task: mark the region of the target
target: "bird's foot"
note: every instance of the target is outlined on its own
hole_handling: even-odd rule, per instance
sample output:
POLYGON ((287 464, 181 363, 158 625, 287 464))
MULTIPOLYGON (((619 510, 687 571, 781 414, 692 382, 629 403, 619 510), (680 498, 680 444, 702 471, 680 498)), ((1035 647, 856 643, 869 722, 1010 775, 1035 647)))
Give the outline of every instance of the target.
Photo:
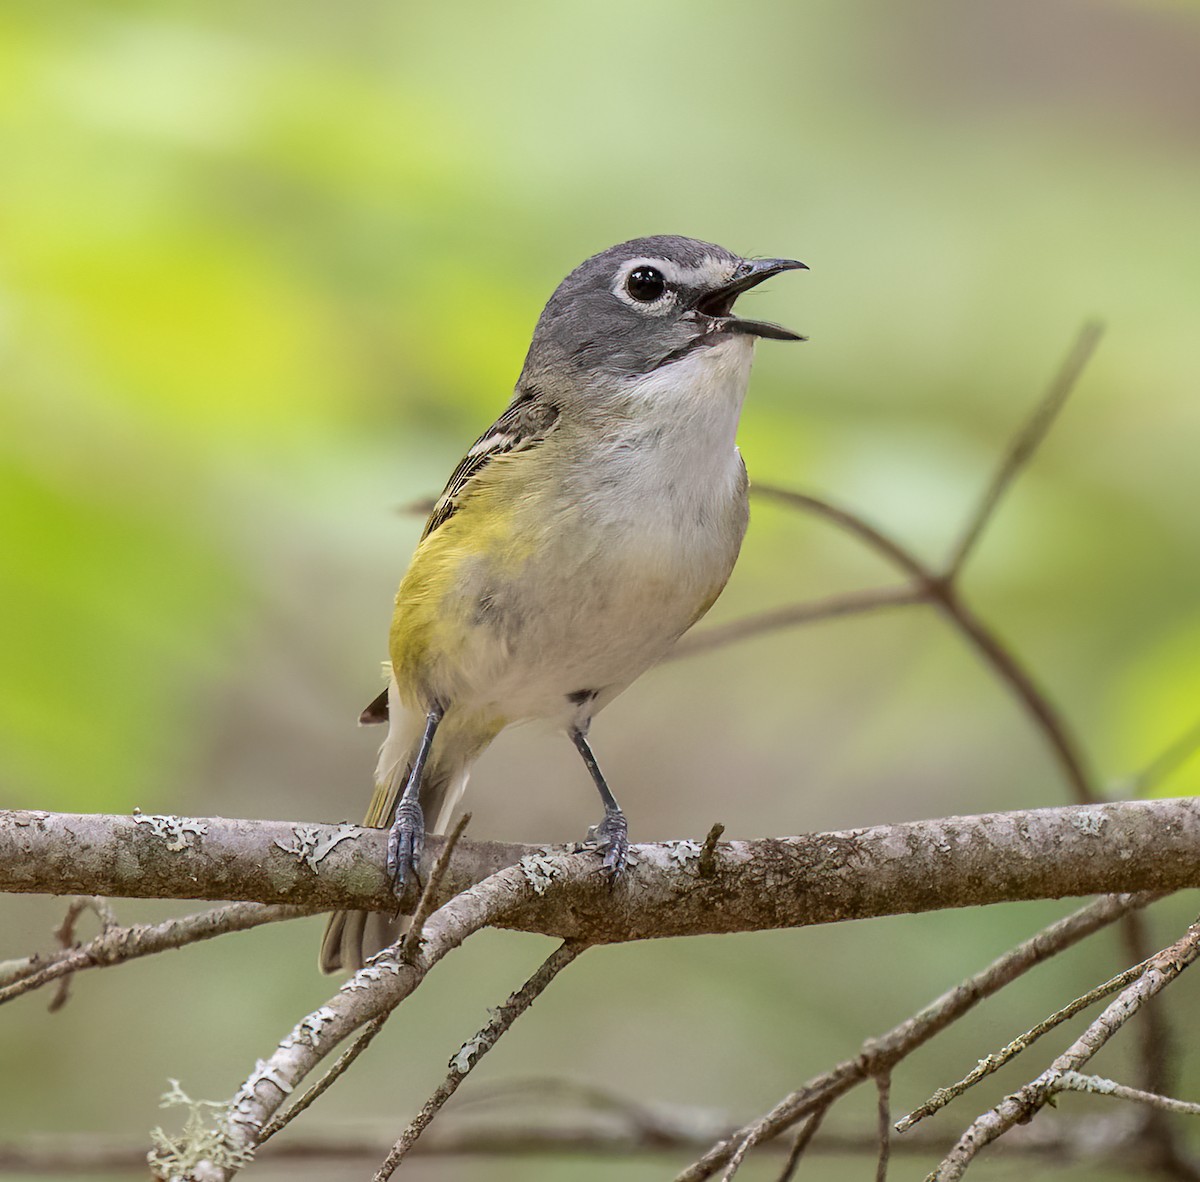
POLYGON ((402 798, 396 809, 395 818, 389 834, 387 853, 387 869, 396 894, 402 894, 410 873, 416 878, 425 838, 425 824, 422 810, 417 800, 402 798))
POLYGON ((628 834, 628 824, 625 816, 620 809, 607 811, 603 820, 588 830, 588 838, 598 843, 599 849, 603 854, 603 867, 614 881, 621 875, 627 863, 629 847, 628 834))

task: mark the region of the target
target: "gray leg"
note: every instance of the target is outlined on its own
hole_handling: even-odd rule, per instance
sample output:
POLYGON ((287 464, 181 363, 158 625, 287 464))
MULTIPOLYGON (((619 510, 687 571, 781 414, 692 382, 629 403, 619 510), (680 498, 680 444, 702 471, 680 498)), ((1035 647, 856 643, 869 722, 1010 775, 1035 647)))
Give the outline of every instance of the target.
POLYGON ((604 854, 604 866, 614 879, 620 875, 625 866, 628 850, 628 824, 624 815, 608 786, 587 741, 585 731, 578 727, 573 727, 567 732, 583 760, 604 803, 605 816, 598 826, 589 831, 589 835, 599 841, 600 847, 604 854))
POLYGON ((419 799, 423 771, 439 724, 445 711, 441 706, 434 706, 428 713, 423 734, 395 812, 395 818, 388 838, 387 865, 388 873, 393 878, 398 892, 405 886, 409 872, 416 876, 424 844, 425 823, 419 799))

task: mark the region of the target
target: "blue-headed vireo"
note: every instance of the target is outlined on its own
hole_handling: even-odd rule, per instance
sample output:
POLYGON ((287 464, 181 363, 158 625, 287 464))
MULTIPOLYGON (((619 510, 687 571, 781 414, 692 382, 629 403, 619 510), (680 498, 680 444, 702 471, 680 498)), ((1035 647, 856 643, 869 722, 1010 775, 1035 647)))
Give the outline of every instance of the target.
MULTIPOLYGON (((396 597, 390 636, 391 684, 363 714, 363 722, 388 720, 365 825, 390 828, 388 867, 401 883, 417 868, 429 815, 436 833, 445 830, 473 763, 503 727, 540 718, 561 726, 578 749, 603 800, 605 816, 594 830, 608 873, 620 874, 628 847, 626 819, 600 772, 586 738, 592 717, 659 659, 713 605, 733 569, 748 521, 747 474, 734 442, 756 338, 804 339, 776 325, 733 316, 736 297, 770 277, 805 265, 789 259, 744 259, 718 246, 673 235, 625 241, 585 261, 561 283, 542 312, 510 405, 460 461, 433 510, 396 597)), ((392 942, 402 922, 369 913, 337 913, 329 921, 319 960, 324 971, 361 967, 364 957, 392 942)))

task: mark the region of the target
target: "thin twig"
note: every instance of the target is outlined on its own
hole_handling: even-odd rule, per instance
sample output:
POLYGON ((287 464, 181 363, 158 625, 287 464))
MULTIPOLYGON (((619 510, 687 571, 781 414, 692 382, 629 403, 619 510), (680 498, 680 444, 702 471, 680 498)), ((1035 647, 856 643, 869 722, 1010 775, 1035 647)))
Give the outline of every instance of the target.
POLYGON ((721 1182, 730 1182, 735 1177, 748 1154, 755 1145, 762 1132, 760 1126, 756 1124, 741 1138, 734 1152, 727 1162, 726 1168, 721 1176, 721 1182))
POLYGON ((928 1177, 927 1182, 957 1182, 983 1147, 993 1142, 1017 1124, 1027 1121, 1039 1111, 1053 1095, 1054 1085, 1064 1072, 1076 1071, 1091 1059, 1147 1002, 1180 975, 1200 954, 1200 925, 1193 925, 1181 939, 1155 956, 1141 976, 1121 993, 1066 1051, 1059 1055, 1042 1074, 975 1119, 961 1137, 955 1147, 928 1177))
POLYGON ((958 576, 1008 488, 1039 447, 1074 388, 1100 342, 1104 329, 1100 322, 1090 321, 1083 325, 1067 356, 1032 414, 1014 438, 979 503, 969 519, 945 569, 945 577, 952 581, 958 576))
POLYGON ((895 607, 914 605, 924 602, 926 597, 922 591, 908 587, 885 587, 880 589, 848 593, 813 601, 780 607, 687 634, 679 640, 664 660, 669 661, 705 653, 766 633, 823 620, 864 614, 895 607))
POLYGON ((831 1102, 815 1109, 802 1126, 794 1139, 782 1171, 777 1182, 791 1182, 805 1152, 821 1125, 832 1103, 831 1102))
POLYGON ((1114 1081, 1093 1075, 1087 1075, 1072 1071, 1065 1071, 1056 1080, 1050 1090, 1055 1093, 1068 1091, 1107 1096, 1146 1105, 1160 1111, 1190 1115, 1200 1115, 1200 1103, 1190 1102, 1118 1084, 1114 1081))
POLYGON ((934 599, 938 607, 956 626, 1023 707, 1048 745, 1077 803, 1094 803, 1099 799, 1081 745, 1060 712, 1009 647, 965 605, 949 584, 944 586, 934 599))
POLYGON ((812 512, 857 537, 910 577, 922 598, 936 607, 957 629, 1019 702, 1050 748, 1077 802, 1090 804, 1097 799, 1081 748, 1063 717, 1009 647, 964 604, 953 582, 919 559, 903 545, 855 513, 816 496, 771 486, 755 486, 760 495, 812 512))
POLYGON ((152 925, 132 925, 128 927, 110 927, 85 944, 53 954, 7 963, 0 975, 0 1004, 77 971, 114 964, 204 940, 229 932, 245 930, 265 924, 314 914, 315 909, 309 907, 252 903, 235 903, 152 925))
MULTIPOLYGON (((90 910, 99 918, 102 934, 117 926, 116 915, 110 903, 101 895, 81 895, 74 898, 69 905, 60 926, 56 929, 54 935, 61 949, 70 950, 76 946, 75 925, 80 915, 86 910, 90 910)), ((60 978, 58 986, 48 1006, 49 1013, 58 1012, 68 1001, 73 974, 65 974, 60 978)))
POLYGON ((697 864, 700 877, 705 878, 711 878, 715 871, 715 859, 717 843, 725 831, 725 825, 720 822, 715 822, 711 827, 706 836, 702 845, 697 864))
MULTIPOLYGON (((657 1139, 674 1140, 679 1137, 682 1122, 692 1131, 701 1125, 713 1125, 714 1117, 695 1111, 681 1111, 677 1105, 648 1104, 611 1089, 569 1077, 533 1077, 503 1080, 491 1085, 478 1084, 470 1095, 458 1100, 457 1111, 500 1104, 512 1105, 533 1096, 543 1102, 537 1107, 540 1115, 547 1104, 561 1105, 580 1104, 587 1112, 613 1115, 623 1125, 650 1143, 657 1139)), ((729 1128, 729 1122, 717 1120, 716 1127, 729 1128)))
MULTIPOLYGON (((648 1133, 603 1120, 536 1122, 455 1122, 447 1113, 414 1147, 412 1157, 449 1158, 482 1157, 493 1163, 502 1158, 582 1158, 614 1161, 632 1156, 645 1157, 699 1149, 722 1127, 714 1116, 689 1112, 670 1130, 648 1133)), ((0 1176, 19 1174, 23 1182, 31 1175, 77 1179, 98 1174, 144 1178, 146 1162, 145 1136, 61 1132, 0 1140, 0 1176)), ((270 1177, 320 1177, 298 1172, 327 1166, 341 1178, 350 1168, 362 1168, 368 1176, 392 1142, 390 1133, 356 1122, 352 1125, 274 1138, 254 1159, 257 1166, 293 1167, 293 1173, 266 1174, 270 1177)), ((1103 1145, 1108 1166, 1116 1154, 1130 1153, 1128 1123, 1109 1117, 1082 1117, 1070 1127, 1017 1129, 1006 1137, 1005 1152, 1052 1163, 1087 1154, 1088 1146, 1103 1145)), ((874 1156, 878 1147, 873 1131, 867 1136, 846 1131, 826 1131, 806 1149, 806 1154, 874 1156)), ((947 1152, 953 1142, 943 1135, 921 1133, 893 1142, 893 1157, 926 1157, 947 1152)), ((791 1147, 780 1139, 760 1145, 757 1152, 781 1160, 791 1147)), ((450 1178, 461 1174, 447 1163, 450 1178)))
POLYGON ((939 1111, 983 1079, 992 1074, 1033 1044, 1043 1035, 1088 1007, 1120 990, 1142 975, 1149 961, 1143 961, 1117 975, 1063 1007, 1010 1042, 999 1051, 980 1060, 974 1069, 954 1084, 936 1090, 930 1098, 896 1123, 895 1128, 898 1133, 904 1133, 921 1121, 939 1111))
POLYGON ((118 926, 115 910, 106 898, 96 895, 80 895, 72 899, 61 923, 54 933, 55 937, 63 949, 75 946, 75 925, 79 917, 84 911, 91 910, 97 917, 103 930, 118 926))
POLYGON ((971 1010, 976 1004, 995 993, 1032 968, 1129 913, 1150 903, 1155 895, 1105 896, 1059 921, 1004 954, 980 972, 941 995, 916 1014, 879 1037, 865 1042, 856 1056, 837 1065, 789 1095, 764 1116, 714 1144, 706 1154, 678 1175, 675 1182, 702 1182, 727 1163, 746 1138, 755 1133, 760 1141, 773 1137, 822 1106, 826 1106, 874 1074, 894 1068, 895 1064, 971 1010))
POLYGON ((402 938, 400 953, 402 959, 409 959, 418 951, 422 939, 425 922, 436 908, 438 900, 438 893, 454 850, 471 819, 472 813, 464 811, 453 828, 435 861, 407 930, 402 938))
MULTIPOLYGON (((1157 1005, 1144 1007, 1134 1020, 1133 1027, 1138 1043, 1138 1082, 1145 1091, 1168 1094, 1174 1090, 1175 1078, 1174 1064, 1176 1045, 1170 1028, 1164 1000, 1157 1005)), ((1160 1110, 1148 1109, 1145 1114, 1141 1137, 1147 1156, 1166 1177, 1195 1182, 1200 1178, 1200 1172, 1181 1145, 1173 1122, 1160 1110)), ((1120 926, 1119 932, 1127 958, 1131 961, 1146 961, 1153 955, 1154 945, 1145 914, 1130 913, 1120 926)))
POLYGON ((576 941, 565 941, 546 959, 520 989, 511 995, 506 1003, 497 1009, 490 1020, 451 1060, 449 1074, 406 1128, 374 1175, 374 1182, 386 1182, 437 1114, 473 1068, 564 968, 580 955, 589 945, 576 941))
POLYGON ((887 1182, 887 1176, 891 1145, 890 1085, 891 1081, 891 1073, 885 1071, 875 1077, 877 1089, 877 1132, 879 1147, 876 1171, 876 1182, 887 1182))
POLYGON ((371 1021, 360 1030, 351 1044, 339 1057, 329 1071, 285 1111, 276 1114, 263 1128, 259 1141, 259 1147, 281 1130, 315 1102, 323 1093, 329 1089, 363 1052, 385 1024, 390 1014, 382 1014, 371 1021))
POLYGON ((909 576, 918 587, 938 577, 930 568, 915 557, 907 548, 859 515, 820 497, 770 484, 756 482, 751 486, 754 494, 792 507, 803 509, 827 520, 854 536, 879 553, 898 569, 909 576))

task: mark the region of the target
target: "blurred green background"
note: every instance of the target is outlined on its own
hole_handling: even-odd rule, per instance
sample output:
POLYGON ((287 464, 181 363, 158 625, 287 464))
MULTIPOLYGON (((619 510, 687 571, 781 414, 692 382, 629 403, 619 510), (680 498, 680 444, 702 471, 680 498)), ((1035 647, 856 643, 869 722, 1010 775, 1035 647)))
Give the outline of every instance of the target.
MULTIPOLYGON (((1109 332, 1062 420, 986 535, 964 589, 1059 701, 1108 781, 1134 773, 1200 714, 1200 406, 1196 361, 1200 252, 1200 19, 1193 5, 1060 2, 565 3, 47 3, 0 7, 0 805, 356 821, 364 810, 379 732, 355 729, 356 712, 377 692, 392 595, 422 523, 399 508, 430 493, 508 398, 541 303, 585 255, 642 233, 688 233, 748 254, 795 255, 813 268, 754 296, 754 309, 812 336, 805 346, 762 345, 740 439, 752 478, 818 491, 857 508, 937 560, 1085 317, 1103 317, 1109 332)), ((592 738, 639 839, 699 837, 718 819, 738 838, 1060 802, 1068 797, 1038 737, 955 634, 919 608, 785 633, 653 671, 599 719, 592 738)), ((792 932, 597 950, 569 970, 462 1091, 530 1075, 586 1079, 640 1098, 752 1116, 1067 907, 1049 903, 792 932)), ((329 987, 315 972, 316 919, 82 977, 65 1012, 49 1017, 38 995, 0 1013, 0 1138, 36 1129, 145 1133, 170 1075, 195 1096, 221 1098, 329 987)), ((368 1117, 397 1132, 442 1075, 446 1059, 547 951, 546 940, 486 933, 449 961, 306 1122, 312 1130, 368 1117)), ((577 838, 596 817, 592 792, 567 743, 532 730, 503 735, 474 772, 474 836, 551 842, 577 838)), ((892 579, 890 571, 824 524, 759 502, 738 570, 710 620, 892 579)), ((892 1087, 899 1112, 1128 960, 1111 933, 1032 975, 912 1060, 892 1087)), ((683 1162, 412 1162, 414 1178, 664 1178, 683 1162)), ((45 944, 61 903, 0 898, 0 958, 45 944)), ((946 1135, 1051 1057, 1043 1049, 939 1119, 946 1135)), ((804 1168, 815 1179, 871 1176, 871 1163, 815 1157, 804 1168)), ((1152 926, 1165 944, 1189 915, 1187 898, 1160 907, 1152 926)), ((867 1096, 834 1111, 833 1129, 871 1128, 867 1096)), ((975 1168, 982 1180, 1031 1169, 998 1153, 975 1168)), ((178 913, 181 906, 121 903, 126 920, 178 913)), ((1197 1001, 1186 977, 1168 999, 1179 1016, 1197 1001)), ((893 1178, 921 1178, 930 1162, 897 1161, 893 1178)), ((1194 790, 1196 761, 1161 790, 1194 790)), ((1097 1069, 1130 1075, 1119 1046, 1097 1069)), ((1178 1089, 1194 1099, 1200 1080, 1194 1065, 1178 1089)), ((1101 1178, 1094 1164, 1060 1176, 1101 1178)))

